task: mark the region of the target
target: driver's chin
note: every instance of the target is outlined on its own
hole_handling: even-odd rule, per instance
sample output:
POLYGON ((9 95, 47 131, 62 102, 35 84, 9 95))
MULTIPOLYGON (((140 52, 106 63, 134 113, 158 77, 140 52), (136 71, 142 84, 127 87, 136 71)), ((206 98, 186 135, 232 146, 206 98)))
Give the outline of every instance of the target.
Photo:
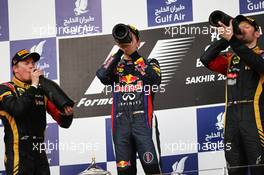
POLYGON ((247 44, 249 41, 245 35, 237 35, 236 37, 242 42, 245 44, 247 44))
POLYGON ((24 81, 29 84, 31 84, 32 81, 30 73, 28 76, 24 77, 24 81))
POLYGON ((236 35, 237 39, 242 40, 240 41, 244 40, 245 36, 246 35, 241 34, 243 35, 236 35))

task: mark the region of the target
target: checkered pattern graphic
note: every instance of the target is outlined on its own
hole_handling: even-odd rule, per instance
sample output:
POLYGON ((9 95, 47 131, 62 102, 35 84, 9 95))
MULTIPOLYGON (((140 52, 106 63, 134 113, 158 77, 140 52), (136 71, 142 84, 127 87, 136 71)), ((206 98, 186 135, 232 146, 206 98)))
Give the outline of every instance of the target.
MULTIPOLYGON (((110 34, 114 25, 118 23, 134 24, 141 30, 149 29, 154 26, 161 27, 184 23, 197 23, 207 21, 210 13, 217 8, 233 16, 242 13, 258 14, 264 12, 264 5, 260 6, 261 0, 253 0, 249 2, 242 0, 192 0, 185 1, 165 0, 154 2, 147 0, 117 0, 113 1, 105 0, 73 0, 69 1, 57 0, 0 0, 0 48, 1 58, 0 83, 9 81, 12 74, 10 67, 10 59, 18 49, 26 49, 37 52, 42 56, 38 66, 44 70, 45 76, 58 82, 60 78, 58 74, 60 66, 59 59, 59 49, 58 40, 65 38, 70 38, 103 34, 110 34), (174 21, 169 21, 172 15, 178 14, 178 18, 174 17, 174 21), (183 5, 186 10, 179 10, 183 5)), ((162 155, 161 159, 163 172, 201 170, 217 168, 217 170, 203 171, 199 173, 195 172, 189 173, 193 175, 220 175, 225 164, 224 154, 222 149, 223 135, 223 123, 224 104, 214 104, 216 105, 196 106, 155 111, 159 125, 162 155)), ((95 116, 91 118, 82 118, 74 119, 72 126, 68 129, 59 128, 49 115, 44 148, 46 149, 52 175, 76 175, 87 168, 94 157, 99 166, 112 172, 113 175, 117 174, 116 170, 115 157, 111 135, 111 123, 110 116, 95 116)), ((0 121, 0 175, 4 175, 4 127, 0 121)), ((144 174, 139 161, 138 163, 138 174, 144 174)))

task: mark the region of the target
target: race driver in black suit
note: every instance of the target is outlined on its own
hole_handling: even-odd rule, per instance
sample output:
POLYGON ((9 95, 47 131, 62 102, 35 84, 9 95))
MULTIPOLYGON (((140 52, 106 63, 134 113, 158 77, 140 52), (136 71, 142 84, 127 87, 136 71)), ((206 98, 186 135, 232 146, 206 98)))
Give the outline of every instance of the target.
POLYGON ((39 84, 39 78, 44 72, 36 68, 36 62, 40 60, 40 55, 36 52, 31 53, 27 50, 23 49, 23 50, 18 51, 12 59, 11 64, 14 77, 13 77, 12 81, 0 84, 0 117, 4 126, 5 158, 6 175, 49 175, 50 173, 49 165, 45 150, 45 132, 47 123, 46 120, 46 112, 48 112, 59 125, 64 128, 69 128, 73 119, 73 108, 70 106, 65 106, 62 112, 56 107, 52 101, 45 96, 42 88, 39 84))
POLYGON ((263 130, 264 112, 264 95, 263 91, 264 75, 264 52, 259 47, 257 43, 260 34, 259 27, 254 19, 240 15, 238 15, 234 20, 236 21, 241 32, 240 34, 234 34, 232 20, 230 20, 229 28, 219 21, 220 26, 219 30, 221 39, 213 43, 205 52, 201 57, 203 64, 211 70, 218 72, 226 76, 226 104, 225 137, 225 155, 228 167, 228 171, 229 175, 247 175, 247 168, 240 168, 236 166, 244 166, 251 165, 250 169, 251 175, 264 175, 264 169, 263 165, 264 161, 264 134, 263 130), (230 45, 232 52, 220 53, 224 50, 230 45))

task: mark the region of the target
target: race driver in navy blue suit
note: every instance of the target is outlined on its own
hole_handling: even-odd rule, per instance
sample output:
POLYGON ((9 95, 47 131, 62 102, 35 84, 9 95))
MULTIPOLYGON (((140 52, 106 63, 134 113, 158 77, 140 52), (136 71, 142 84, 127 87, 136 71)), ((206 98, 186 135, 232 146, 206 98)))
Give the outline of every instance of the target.
POLYGON ((131 25, 128 25, 132 38, 131 43, 119 44, 120 49, 112 56, 98 69, 96 74, 103 84, 113 86, 112 121, 113 127, 112 129, 113 139, 115 147, 116 160, 118 173, 120 175, 134 175, 137 173, 136 164, 136 153, 138 153, 139 158, 146 174, 160 174, 160 156, 159 135, 157 125, 157 121, 153 113, 153 97, 154 93, 151 89, 152 86, 161 84, 161 75, 158 61, 154 59, 147 60, 140 55, 137 50, 138 50, 140 44, 139 37, 139 31, 131 25))

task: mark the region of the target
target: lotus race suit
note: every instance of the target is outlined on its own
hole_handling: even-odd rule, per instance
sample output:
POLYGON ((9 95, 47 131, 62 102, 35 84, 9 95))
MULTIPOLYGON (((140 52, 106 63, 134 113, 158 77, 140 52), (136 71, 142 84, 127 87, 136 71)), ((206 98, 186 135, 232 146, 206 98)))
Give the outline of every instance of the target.
POLYGON ((50 100, 45 97, 40 86, 38 89, 23 82, 14 77, 11 82, 0 84, 0 117, 4 126, 5 136, 4 135, 5 147, 5 166, 7 175, 50 175, 49 165, 46 154, 44 150, 44 134, 46 127, 46 110, 54 118, 61 127, 68 128, 71 124, 72 120, 72 116, 63 116, 50 100))
MULTIPOLYGON (((234 36, 230 39, 232 40, 228 41, 221 39, 213 43, 205 52, 200 59, 206 67, 221 74, 226 75, 226 109, 225 132, 225 155, 229 169, 229 175, 242 175, 246 174, 247 168, 236 168, 236 166, 259 165, 264 163, 264 134, 263 130, 264 112, 264 95, 263 91, 264 75, 264 58, 263 51, 257 46, 251 49, 250 49, 234 36), (220 54, 220 52, 226 49, 230 45, 233 51, 232 53, 228 53, 220 54)), ((264 167, 250 167, 251 175, 264 175, 264 167)))

